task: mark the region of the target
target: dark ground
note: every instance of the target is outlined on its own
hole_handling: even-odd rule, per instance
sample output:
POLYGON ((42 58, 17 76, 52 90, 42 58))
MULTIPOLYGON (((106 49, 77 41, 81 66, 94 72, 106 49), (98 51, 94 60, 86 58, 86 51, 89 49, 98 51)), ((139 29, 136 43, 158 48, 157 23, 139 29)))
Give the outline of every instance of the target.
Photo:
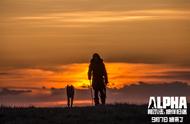
MULTIPOLYGON (((147 112, 147 105, 140 105, 142 106, 123 104, 115 104, 117 105, 112 105, 93 107, 76 107, 71 109, 65 108, 37 108, 33 107, 25 108, 17 108, 1 107, 0 110, 0 124, 146 124, 150 123, 150 117, 148 117, 147 112)), ((185 117, 185 124, 189 124, 190 123, 190 119, 189 110, 188 111, 188 117, 185 117)))

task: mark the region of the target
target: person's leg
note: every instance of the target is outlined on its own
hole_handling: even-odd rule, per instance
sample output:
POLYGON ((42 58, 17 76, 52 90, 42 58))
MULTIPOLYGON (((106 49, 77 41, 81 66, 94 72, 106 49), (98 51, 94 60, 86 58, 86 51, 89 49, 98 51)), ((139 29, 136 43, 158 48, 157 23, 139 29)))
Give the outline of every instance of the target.
POLYGON ((99 91, 96 89, 94 89, 94 99, 95 105, 98 105, 99 103, 99 99, 98 95, 99 91))
POLYGON ((71 108, 73 105, 73 101, 74 97, 72 95, 71 100, 71 108))
POLYGON ((104 104, 105 104, 106 98, 106 89, 104 88, 103 87, 100 91, 101 103, 104 104))
POLYGON ((71 98, 67 97, 67 104, 69 108, 70 106, 70 99, 71 98))

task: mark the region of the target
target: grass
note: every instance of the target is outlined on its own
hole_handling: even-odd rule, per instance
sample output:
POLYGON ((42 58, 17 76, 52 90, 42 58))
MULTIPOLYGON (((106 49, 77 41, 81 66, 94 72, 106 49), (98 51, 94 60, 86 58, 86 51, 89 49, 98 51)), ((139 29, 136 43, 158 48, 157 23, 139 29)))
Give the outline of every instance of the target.
MULTIPOLYGON (((0 124, 146 124, 150 123, 150 117, 148 117, 147 112, 147 105, 138 105, 120 104, 116 104, 114 105, 110 105, 94 107, 85 107, 63 108, 40 108, 30 107, 26 108, 2 107, 0 109, 0 124)), ((190 116, 189 114, 186 118, 185 123, 190 122, 190 116)))

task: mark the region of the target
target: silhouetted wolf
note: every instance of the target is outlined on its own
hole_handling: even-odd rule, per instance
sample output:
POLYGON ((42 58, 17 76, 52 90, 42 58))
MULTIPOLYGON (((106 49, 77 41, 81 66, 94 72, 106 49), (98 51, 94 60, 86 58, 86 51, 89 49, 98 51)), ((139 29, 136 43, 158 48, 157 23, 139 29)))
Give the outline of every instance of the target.
POLYGON ((92 86, 94 90, 94 99, 95 105, 98 105, 99 103, 99 94, 100 92, 101 103, 104 104, 105 104, 106 94, 106 86, 108 82, 107 72, 104 64, 103 61, 99 55, 100 54, 95 53, 95 55, 94 53, 90 62, 88 73, 88 78, 90 81, 92 76, 92 86))
POLYGON ((67 94, 67 103, 68 107, 72 107, 73 106, 74 94, 74 86, 72 85, 69 86, 68 84, 66 88, 67 94))

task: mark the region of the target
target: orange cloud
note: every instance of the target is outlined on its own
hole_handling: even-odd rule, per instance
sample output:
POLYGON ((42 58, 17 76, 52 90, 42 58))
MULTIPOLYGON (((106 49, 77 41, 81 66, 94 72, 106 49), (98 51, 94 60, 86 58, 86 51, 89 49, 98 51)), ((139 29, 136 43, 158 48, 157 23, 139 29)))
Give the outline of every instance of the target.
POLYGON ((157 9, 153 10, 151 9, 149 10, 143 10, 123 11, 91 11, 73 12, 55 13, 51 13, 33 16, 28 16, 14 17, 11 19, 16 20, 23 21, 27 23, 35 23, 42 26, 55 26, 57 25, 62 26, 66 25, 64 26, 86 26, 86 24, 104 23, 109 22, 116 22, 121 21, 125 22, 130 21, 139 21, 165 19, 185 19, 189 20, 190 19, 189 17, 190 13, 189 11, 185 11, 172 9, 157 9))

